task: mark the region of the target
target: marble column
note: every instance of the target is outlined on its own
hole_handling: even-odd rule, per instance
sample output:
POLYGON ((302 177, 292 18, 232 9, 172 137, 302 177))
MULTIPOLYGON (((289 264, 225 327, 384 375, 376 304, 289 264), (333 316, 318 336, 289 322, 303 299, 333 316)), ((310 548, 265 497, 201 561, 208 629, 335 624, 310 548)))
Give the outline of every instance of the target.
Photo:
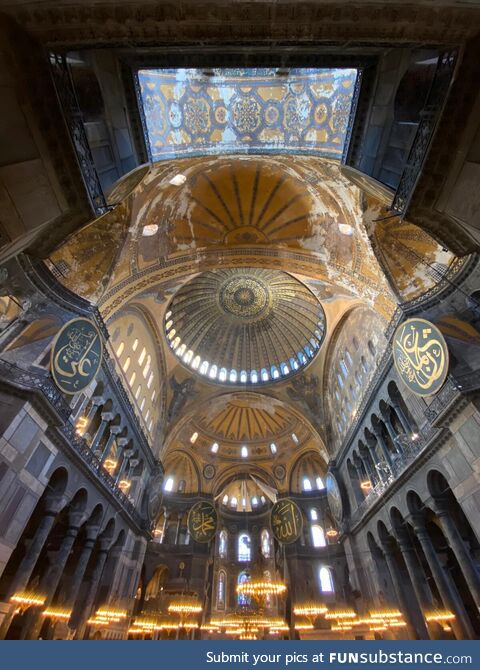
POLYGON ((415 533, 419 541, 431 571, 444 606, 448 610, 454 613, 456 618, 452 623, 452 627, 456 635, 457 639, 475 639, 475 634, 467 613, 455 586, 452 582, 450 577, 444 570, 425 525, 423 515, 419 514, 411 514, 412 522, 415 533))
POLYGON ((116 437, 121 431, 121 426, 110 426, 110 435, 100 456, 100 461, 102 465, 108 457, 116 437))
POLYGON ((90 432, 91 423, 96 413, 101 405, 105 402, 104 399, 99 397, 94 399, 92 406, 87 414, 85 418, 86 420, 86 428, 83 434, 83 438, 86 440, 90 440, 92 436, 90 432))
POLYGON ((419 613, 420 608, 418 602, 410 602, 405 591, 400 569, 396 562, 394 542, 390 539, 381 542, 385 558, 392 580, 397 598, 400 608, 404 615, 410 635, 414 639, 429 639, 427 627, 423 618, 419 613))
POLYGON ((416 554, 414 546, 404 529, 395 531, 395 534, 400 551, 405 562, 412 585, 415 592, 421 614, 422 614, 428 635, 431 638, 428 626, 424 616, 425 612, 433 609, 432 595, 427 584, 426 576, 422 566, 416 554))
POLYGON ((88 586, 86 597, 79 616, 79 620, 75 635, 75 639, 81 639, 83 638, 88 619, 92 615, 99 584, 108 554, 110 540, 101 539, 99 549, 97 554, 96 561, 88 586))
MULTIPOLYGON (((54 499, 56 500, 47 502, 47 507, 34 535, 26 553, 19 566, 10 584, 5 600, 9 601, 12 595, 17 592, 23 591, 27 588, 30 578, 47 539, 51 531, 60 508, 61 499, 54 499)), ((12 604, 9 611, 5 616, 0 627, 0 640, 5 638, 14 615, 17 605, 12 604)))
POLYGON ((392 442, 397 453, 401 455, 402 454, 402 450, 399 444, 397 439, 398 435, 395 430, 391 421, 389 412, 384 412, 382 414, 386 428, 392 442))
MULTIPOLYGON (((47 608, 52 602, 68 558, 79 531, 83 515, 83 512, 74 512, 69 515, 69 526, 67 529, 58 551, 55 555, 53 562, 40 582, 39 591, 46 595, 45 608, 47 608)), ((37 639, 44 621, 37 609, 28 627, 25 631, 25 638, 33 639, 37 639)))
POLYGON ((133 449, 123 449, 123 459, 117 474, 116 473, 115 480, 117 486, 124 474, 129 464, 129 460, 134 453, 133 449))
POLYGON ((476 605, 480 610, 480 579, 475 565, 468 549, 461 536, 449 509, 447 501, 434 500, 433 508, 439 520, 441 528, 458 562, 476 605))
POLYGON ((392 404, 396 412, 400 422, 404 430, 407 435, 411 434, 412 429, 399 400, 397 399, 392 399, 392 404))
POLYGON ((72 609, 72 614, 68 627, 73 628, 71 624, 72 620, 73 612, 81 585, 84 578, 86 569, 96 542, 99 530, 98 526, 86 527, 86 537, 74 570, 67 597, 64 603, 66 609, 72 609))
POLYGON ((102 419, 100 424, 94 436, 90 446, 91 450, 95 453, 103 437, 109 423, 113 419, 113 415, 110 413, 102 413, 102 419))
POLYGON ((391 454, 386 444, 382 433, 381 426, 377 424, 378 425, 372 426, 372 427, 378 443, 381 449, 387 463, 391 470, 392 468, 392 461, 391 454))

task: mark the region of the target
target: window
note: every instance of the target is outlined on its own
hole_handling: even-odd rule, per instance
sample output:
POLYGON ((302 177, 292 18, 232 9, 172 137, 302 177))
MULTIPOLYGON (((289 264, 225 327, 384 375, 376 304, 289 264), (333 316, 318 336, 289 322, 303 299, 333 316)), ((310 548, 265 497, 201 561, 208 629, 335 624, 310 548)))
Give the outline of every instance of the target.
POLYGON ((191 444, 194 444, 196 441, 198 437, 198 432, 194 432, 191 436, 190 439, 191 444))
POLYGON ((151 399, 152 403, 154 402, 156 395, 156 390, 154 390, 152 394, 151 399))
POLYGON ((200 374, 204 375, 207 373, 209 365, 209 362, 207 361, 203 361, 200 367, 200 371, 199 369, 200 374))
POLYGON ((165 482, 164 487, 164 491, 169 492, 170 492, 173 490, 174 482, 174 478, 172 477, 168 477, 165 482))
POLYGON ((258 505, 258 498, 255 496, 254 495, 251 499, 251 503, 252 507, 258 505))
POLYGON ((316 509, 312 508, 310 511, 310 517, 312 521, 314 521, 318 520, 318 514, 316 509))
POLYGON ((131 376, 129 382, 130 387, 132 387, 135 381, 136 377, 136 372, 134 371, 131 376))
POLYGON ((246 446, 242 446, 241 449, 241 457, 243 458, 247 458, 248 456, 248 448, 246 446))
MULTIPOLYGON (((251 601, 251 597, 241 593, 238 593, 237 597, 237 601, 238 605, 246 606, 250 605, 251 601)), ((250 575, 246 571, 242 571, 239 575, 237 581, 238 584, 242 584, 251 580, 250 575)))
POLYGON ((147 359, 143 372, 143 377, 146 378, 149 372, 150 368, 151 360, 151 356, 149 355, 148 354, 147 359))
POLYGON ((150 409, 148 409, 145 416, 145 422, 147 422, 150 414, 150 409))
POLYGON ((299 443, 299 442, 298 438, 295 433, 292 433, 292 439, 296 445, 297 444, 299 443))
POLYGON ((186 485, 186 481, 184 480, 180 480, 177 488, 177 492, 181 493, 185 492, 186 485))
POLYGON ((138 346, 138 339, 135 339, 132 345, 132 349, 134 353, 135 352, 138 346))
POLYGON ((289 374, 289 368, 287 364, 285 363, 281 363, 280 368, 281 368, 281 372, 284 376, 289 374))
POLYGON ((344 384, 344 382, 342 377, 339 372, 338 374, 337 372, 337 380, 340 387, 341 388, 343 388, 344 384))
POLYGON ((186 344, 184 343, 178 348, 177 352, 176 352, 179 357, 182 357, 186 350, 186 344))
POLYGON ((219 381, 223 382, 226 381, 227 375, 227 373, 226 368, 221 368, 219 374, 219 381))
POLYGON ((271 369, 271 375, 272 379, 278 379, 280 375, 279 376, 279 372, 276 366, 272 366, 271 369))
POLYGON ((353 340, 353 342, 354 347, 357 351, 359 347, 358 339, 354 336, 352 342, 353 340))
POLYGON ((267 370, 264 367, 261 371, 261 377, 262 381, 268 381, 269 377, 267 370))
POLYGON ((183 359, 186 364, 189 364, 193 357, 193 352, 192 350, 188 350, 183 359))
POLYGON ((274 442, 270 444, 270 449, 272 454, 276 454, 277 452, 277 448, 274 442))
POLYGON ((197 355, 193 360, 192 365, 191 367, 196 370, 199 367, 200 363, 200 356, 197 355))
POLYGON ((312 491, 312 486, 309 478, 308 477, 304 477, 302 481, 302 485, 303 491, 312 491))
POLYGON ((127 358, 123 366, 123 371, 126 373, 128 371, 131 361, 130 357, 127 357, 127 358))
POLYGON ((143 365, 144 360, 146 355, 146 351, 145 346, 142 350, 138 360, 138 362, 140 366, 143 365))
POLYGON ((118 347, 116 351, 117 358, 118 356, 119 358, 122 354, 124 350, 125 345, 124 342, 121 342, 118 347))
POLYGON ((219 548, 218 550, 220 558, 226 558, 227 554, 227 532, 224 530, 222 530, 219 535, 219 548))
POLYGON ((376 349, 372 341, 370 340, 368 340, 367 346, 372 357, 375 357, 376 353, 376 349))
POLYGON ((217 454, 216 453, 218 452, 219 446, 216 442, 212 444, 211 449, 211 453, 217 454))
POLYGON ((369 367, 363 355, 361 358, 361 366, 364 373, 368 373, 369 367))
POLYGON ((143 411, 145 405, 146 399, 147 398, 143 397, 140 405, 140 411, 143 411))
POLYGON ((322 593, 334 593, 334 587, 332 575, 332 571, 328 568, 324 567, 320 567, 319 573, 320 589, 322 593))
POLYGON ((316 486, 318 490, 321 490, 325 488, 324 483, 321 477, 317 475, 316 480, 316 486))
POLYGON ((267 529, 263 529, 261 533, 261 549, 262 553, 265 558, 269 558, 270 556, 270 535, 267 529))
POLYGON ((215 379, 217 375, 217 365, 213 364, 210 369, 209 376, 210 378, 215 379))
POLYGON ((247 373, 245 370, 241 370, 239 377, 240 382, 242 383, 246 383, 247 381, 247 373))
POLYGON ((225 506, 228 502, 229 498, 227 494, 226 493, 223 497, 222 502, 225 506))
POLYGON ((314 524, 311 528, 312 542, 314 547, 326 547, 326 542, 324 532, 322 527, 318 524, 314 524))
POLYGON ((241 533, 238 538, 238 562, 249 562, 251 559, 251 540, 249 535, 245 533, 241 533))
POLYGON ((135 399, 138 400, 139 397, 142 389, 141 385, 139 385, 136 391, 135 395, 135 399))
POLYGON ((230 501, 230 504, 232 508, 236 508, 237 504, 237 498, 234 496, 233 496, 230 501))
POLYGON ((217 589, 217 609, 225 609, 225 595, 226 579, 226 575, 223 570, 218 572, 217 589))
POLYGON ((349 351, 346 348, 345 353, 345 355, 347 363, 349 367, 352 367, 353 363, 353 361, 349 351))
POLYGON ((147 388, 151 389, 150 388, 153 381, 154 376, 153 372, 151 372, 147 383, 147 388))
POLYGON ((229 378, 230 382, 235 383, 237 380, 237 373, 235 369, 232 369, 230 372, 229 378))
POLYGON ((251 383, 256 384, 258 381, 258 375, 256 371, 257 370, 252 370, 250 374, 250 377, 251 383))
POLYGON ((340 361, 340 366, 343 377, 346 379, 348 375, 348 372, 346 364, 343 358, 340 361))

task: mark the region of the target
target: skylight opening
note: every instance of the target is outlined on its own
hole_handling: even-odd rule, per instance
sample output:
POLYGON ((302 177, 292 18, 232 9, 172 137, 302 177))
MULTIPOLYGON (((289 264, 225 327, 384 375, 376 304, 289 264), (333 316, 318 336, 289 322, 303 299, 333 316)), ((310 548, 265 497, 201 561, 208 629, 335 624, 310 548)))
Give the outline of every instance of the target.
POLYGON ((248 450, 247 446, 242 446, 241 449, 240 453, 242 458, 248 458, 249 453, 248 450))

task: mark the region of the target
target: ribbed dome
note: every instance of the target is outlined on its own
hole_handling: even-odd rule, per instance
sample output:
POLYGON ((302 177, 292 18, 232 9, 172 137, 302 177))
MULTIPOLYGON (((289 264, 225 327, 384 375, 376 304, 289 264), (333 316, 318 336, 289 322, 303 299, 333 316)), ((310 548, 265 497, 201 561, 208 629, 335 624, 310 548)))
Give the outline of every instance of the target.
POLYGON ((287 273, 274 270, 242 268, 228 269, 203 273, 191 280, 174 297, 167 312, 165 327, 170 346, 181 361, 208 378, 224 383, 237 384, 255 384, 282 378, 306 365, 319 349, 325 330, 325 317, 321 305, 307 287, 287 273))

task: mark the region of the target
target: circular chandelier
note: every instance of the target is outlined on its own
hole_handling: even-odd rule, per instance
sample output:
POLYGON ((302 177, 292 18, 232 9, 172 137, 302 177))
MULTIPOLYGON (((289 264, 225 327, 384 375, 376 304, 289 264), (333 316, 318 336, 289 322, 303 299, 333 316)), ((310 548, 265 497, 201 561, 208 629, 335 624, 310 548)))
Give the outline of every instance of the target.
POLYGON ((288 589, 284 583, 276 581, 255 580, 251 580, 237 585, 237 593, 253 598, 257 600, 268 598, 269 596, 280 595, 284 593, 288 589))
POLYGON ((187 616, 197 614, 202 611, 202 606, 196 595, 182 594, 181 595, 173 596, 168 607, 168 612, 181 615, 182 616, 187 616))

